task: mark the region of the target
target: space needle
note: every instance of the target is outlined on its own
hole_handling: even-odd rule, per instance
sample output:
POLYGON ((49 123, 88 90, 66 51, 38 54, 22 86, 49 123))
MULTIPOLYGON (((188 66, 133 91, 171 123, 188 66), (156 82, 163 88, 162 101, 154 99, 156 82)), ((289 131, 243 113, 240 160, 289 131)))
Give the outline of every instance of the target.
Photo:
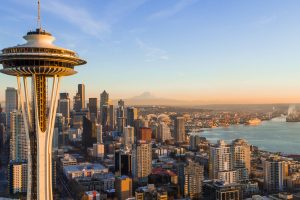
POLYGON ((3 66, 0 72, 17 78, 18 88, 18 92, 21 104, 26 133, 26 138, 28 142, 28 180, 27 199, 49 200, 53 200, 52 187, 52 145, 53 133, 59 93, 60 83, 62 77, 72 75, 76 73, 74 69, 75 66, 86 64, 85 60, 79 58, 76 52, 53 45, 55 38, 49 33, 42 29, 40 17, 40 1, 38 0, 38 17, 37 24, 38 28, 34 31, 28 32, 24 37, 27 43, 3 49, 0 55, 0 62, 3 66), (31 91, 29 92, 28 78, 32 83, 31 91), (48 80, 50 80, 50 86, 48 89, 48 80))

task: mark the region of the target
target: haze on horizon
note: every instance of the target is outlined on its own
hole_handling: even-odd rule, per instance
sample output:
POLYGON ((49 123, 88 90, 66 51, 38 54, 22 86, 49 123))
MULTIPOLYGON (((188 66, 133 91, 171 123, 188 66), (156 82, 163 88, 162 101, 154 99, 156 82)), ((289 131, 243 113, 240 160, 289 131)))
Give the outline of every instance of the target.
MULTIPOLYGON (((278 0, 267 1, 255 0, 238 1, 234 0, 223 1, 219 0, 167 0, 163 1, 155 0, 120 0, 102 1, 42 0, 42 26, 57 38, 56 44, 73 49, 82 57, 88 61, 87 66, 79 67, 77 76, 63 78, 63 90, 75 94, 78 83, 84 83, 86 87, 87 97, 98 97, 104 89, 109 92, 112 99, 121 98, 125 99, 140 95, 147 90, 157 98, 194 102, 204 104, 243 103, 247 104, 266 103, 295 103, 300 102, 300 83, 299 79, 300 71, 300 28, 299 24, 300 18, 299 8, 300 2, 289 0, 284 1, 278 0)), ((18 44, 24 43, 22 36, 28 31, 36 28, 36 0, 12 0, 1 2, 0 23, 3 27, 0 31, 0 49, 18 44)), ((11 86, 16 87, 16 79, 0 74, 0 100, 4 100, 5 88, 11 86)))

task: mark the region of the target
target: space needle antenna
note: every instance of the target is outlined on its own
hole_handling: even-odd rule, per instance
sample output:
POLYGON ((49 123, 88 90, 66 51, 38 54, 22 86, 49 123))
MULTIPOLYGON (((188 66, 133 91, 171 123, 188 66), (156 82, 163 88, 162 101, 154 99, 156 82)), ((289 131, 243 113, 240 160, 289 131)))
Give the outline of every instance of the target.
POLYGON ((40 30, 41 28, 41 20, 40 7, 40 0, 38 0, 38 12, 37 25, 40 30))

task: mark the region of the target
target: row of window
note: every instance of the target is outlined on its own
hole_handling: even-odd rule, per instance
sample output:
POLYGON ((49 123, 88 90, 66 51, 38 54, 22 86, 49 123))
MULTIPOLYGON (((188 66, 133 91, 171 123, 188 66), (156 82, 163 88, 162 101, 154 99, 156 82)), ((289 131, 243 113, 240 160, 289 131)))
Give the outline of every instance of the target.
POLYGON ((15 53, 45 53, 62 54, 67 55, 75 57, 78 57, 76 53, 74 52, 69 51, 65 50, 56 49, 44 48, 28 48, 24 47, 26 48, 12 48, 4 49, 3 52, 4 54, 15 53))
POLYGON ((6 68, 22 66, 56 66, 69 68, 73 69, 73 65, 72 65, 69 63, 54 61, 35 60, 34 60, 16 60, 12 61, 5 61, 3 64, 5 69, 6 68))

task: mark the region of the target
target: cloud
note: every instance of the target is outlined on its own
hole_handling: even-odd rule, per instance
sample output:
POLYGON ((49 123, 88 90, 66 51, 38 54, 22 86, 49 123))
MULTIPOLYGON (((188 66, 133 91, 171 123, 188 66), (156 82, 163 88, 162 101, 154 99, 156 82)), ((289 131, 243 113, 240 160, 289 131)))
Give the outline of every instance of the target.
POLYGON ((187 7, 199 1, 197 0, 179 0, 178 2, 171 7, 164 10, 159 11, 150 15, 148 18, 150 20, 165 18, 171 17, 175 15, 180 12, 187 7))
POLYGON ((60 1, 47 1, 46 3, 45 1, 43 8, 49 12, 50 12, 58 16, 81 29, 81 31, 87 34, 101 38, 104 34, 106 34, 110 32, 110 25, 103 21, 95 18, 91 15, 88 11, 81 7, 80 8, 67 4, 65 4, 60 1))
POLYGON ((145 52, 146 60, 144 61, 150 62, 160 60, 168 60, 169 58, 169 57, 166 51, 162 49, 154 47, 152 47, 147 44, 140 39, 138 38, 137 37, 136 42, 139 48, 145 52))
POLYGON ((274 16, 267 16, 263 17, 254 23, 254 24, 259 25, 265 25, 271 23, 277 19, 277 16, 273 15, 274 16))

